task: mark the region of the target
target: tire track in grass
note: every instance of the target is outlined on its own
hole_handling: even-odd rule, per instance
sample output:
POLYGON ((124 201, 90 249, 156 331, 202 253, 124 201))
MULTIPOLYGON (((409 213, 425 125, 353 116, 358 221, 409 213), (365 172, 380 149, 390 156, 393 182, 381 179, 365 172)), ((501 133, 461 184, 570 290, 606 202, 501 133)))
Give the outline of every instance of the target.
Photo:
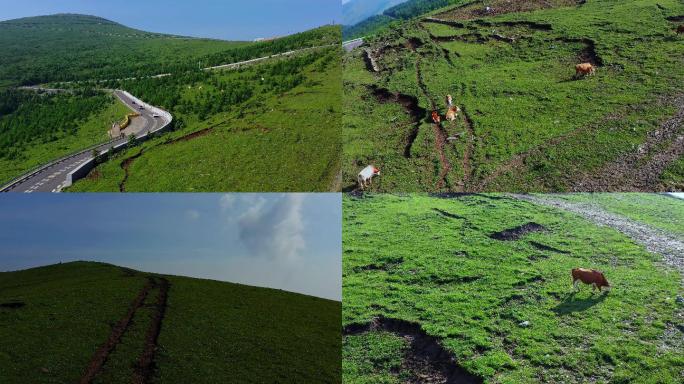
POLYGON ((90 362, 78 383, 85 384, 90 384, 101 371, 110 354, 112 353, 121 340, 122 337, 127 330, 136 312, 143 304, 150 290, 155 287, 155 283, 152 278, 148 278, 148 282, 143 287, 131 304, 127 313, 117 323, 112 329, 108 338, 96 351, 91 358, 90 362))
MULTIPOLYGON (((446 178, 452 168, 451 164, 446 156, 444 148, 447 142, 446 138, 446 133, 441 125, 442 124, 432 123, 435 139, 435 148, 438 153, 440 160, 441 168, 436 188, 438 190, 442 189, 445 185, 447 181, 446 178)), ((421 56, 418 55, 415 66, 416 70, 416 77, 418 85, 422 92, 429 101, 433 111, 437 110, 435 101, 430 95, 424 82, 421 69, 421 56)), ((415 48, 412 48, 413 52, 416 52, 415 48)))
POLYGON ((169 281, 164 278, 160 278, 159 287, 159 291, 156 303, 154 316, 146 334, 144 350, 139 357, 133 372, 132 381, 135 384, 140 384, 149 383, 154 373, 155 365, 154 361, 158 347, 158 339, 161 329, 167 306, 168 292, 170 285, 169 281))
POLYGON ((403 320, 381 317, 377 317, 367 324, 350 324, 343 329, 343 336, 355 336, 370 332, 385 331, 410 341, 410 349, 405 355, 402 364, 402 371, 407 372, 411 375, 409 383, 482 384, 483 379, 470 373, 458 364, 453 354, 442 346, 441 342, 435 337, 428 335, 419 324, 403 320))

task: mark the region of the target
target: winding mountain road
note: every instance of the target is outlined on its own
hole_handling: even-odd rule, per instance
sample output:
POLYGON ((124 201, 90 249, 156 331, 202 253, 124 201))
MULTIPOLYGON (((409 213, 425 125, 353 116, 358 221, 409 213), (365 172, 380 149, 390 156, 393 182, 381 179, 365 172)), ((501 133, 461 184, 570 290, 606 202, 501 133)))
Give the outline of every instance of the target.
MULTIPOLYGON (((39 192, 60 192, 67 184, 69 174, 87 162, 93 159, 93 151, 96 150, 101 153, 111 148, 127 142, 129 138, 125 137, 99 144, 53 161, 44 165, 21 176, 0 187, 0 192, 22 192, 26 193, 39 192)), ((162 114, 158 117, 153 117, 154 112, 147 108, 139 110, 140 100, 134 103, 134 97, 124 91, 116 90, 112 92, 118 99, 135 112, 140 113, 139 119, 143 119, 144 123, 134 134, 138 139, 150 132, 154 132, 166 126, 171 120, 162 114)), ((303 48, 239 62, 203 68, 201 70, 208 71, 230 69, 235 69, 245 65, 255 64, 266 60, 281 57, 287 57, 301 52, 334 46, 335 44, 326 45, 303 48)), ((44 88, 37 86, 29 86, 21 88, 45 91, 52 93, 62 91, 58 89, 44 88)), ((149 77, 156 78, 171 76, 170 72, 149 77)), ((137 78, 131 77, 123 80, 136 80, 137 78)))
MULTIPOLYGON (((112 140, 59 159, 21 177, 3 188, 1 192, 60 192, 65 185, 69 173, 94 157, 92 151, 96 150, 101 153, 114 146, 126 143, 129 139, 125 137, 112 140)), ((146 108, 142 110, 138 109, 139 102, 134 103, 133 98, 125 92, 118 90, 112 92, 118 99, 132 110, 140 114, 138 118, 144 121, 142 128, 135 133, 135 137, 140 137, 149 132, 153 132, 163 127, 170 122, 165 116, 153 117, 154 112, 146 108)))

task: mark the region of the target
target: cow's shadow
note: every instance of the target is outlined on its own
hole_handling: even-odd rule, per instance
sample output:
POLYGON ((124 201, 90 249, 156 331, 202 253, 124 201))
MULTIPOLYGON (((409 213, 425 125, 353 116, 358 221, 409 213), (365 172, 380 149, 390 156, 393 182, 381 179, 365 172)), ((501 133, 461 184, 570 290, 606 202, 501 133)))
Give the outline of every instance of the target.
POLYGON ((575 312, 580 312, 592 307, 593 306, 600 303, 605 300, 608 294, 608 291, 604 291, 603 293, 593 294, 589 297, 584 299, 575 299, 577 292, 572 292, 567 294, 559 304, 552 309, 557 315, 566 315, 575 312))

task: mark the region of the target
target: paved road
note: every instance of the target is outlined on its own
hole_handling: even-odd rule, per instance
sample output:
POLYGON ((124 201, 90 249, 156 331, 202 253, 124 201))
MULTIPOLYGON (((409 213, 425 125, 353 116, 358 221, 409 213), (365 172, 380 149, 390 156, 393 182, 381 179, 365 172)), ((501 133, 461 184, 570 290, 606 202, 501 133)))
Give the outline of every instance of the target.
MULTIPOLYGON (((7 189, 6 192, 59 192, 63 186, 66 179, 67 174, 86 161, 92 159, 92 149, 74 155, 70 157, 62 159, 37 173, 32 175, 7 189)), ((144 119, 144 128, 136 133, 136 137, 148 132, 162 127, 166 123, 162 117, 154 118, 152 112, 147 110, 139 110, 132 100, 123 93, 119 91, 114 91, 114 95, 122 102, 132 109, 141 114, 139 118, 144 119)), ((118 144, 128 141, 126 137, 99 146, 95 149, 102 151, 118 144)))
POLYGON ((343 42, 343 47, 345 51, 349 52, 358 47, 364 44, 364 42, 363 38, 359 38, 359 39, 350 40, 350 41, 343 42))

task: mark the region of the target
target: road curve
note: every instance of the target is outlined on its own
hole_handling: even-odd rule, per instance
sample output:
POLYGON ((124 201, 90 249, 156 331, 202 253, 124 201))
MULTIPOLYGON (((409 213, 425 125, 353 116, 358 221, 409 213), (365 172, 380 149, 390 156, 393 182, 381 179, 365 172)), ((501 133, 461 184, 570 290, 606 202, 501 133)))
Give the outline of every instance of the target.
MULTIPOLYGON (((39 192, 60 192, 65 184, 68 174, 87 161, 93 159, 93 149, 102 152, 114 146, 127 142, 129 138, 119 138, 65 157, 57 160, 44 167, 36 172, 27 174, 16 182, 2 189, 1 192, 22 192, 26 193, 39 192)), ((116 90, 113 93, 118 99, 132 110, 141 114, 139 118, 144 120, 143 128, 138 131, 135 135, 139 137, 145 134, 156 130, 164 126, 167 122, 163 117, 153 118, 154 113, 148 109, 140 110, 131 98, 122 91, 116 90)))
POLYGON ((347 41, 342 43, 343 47, 346 52, 349 52, 358 47, 364 44, 364 42, 363 38, 358 38, 353 40, 347 41))

